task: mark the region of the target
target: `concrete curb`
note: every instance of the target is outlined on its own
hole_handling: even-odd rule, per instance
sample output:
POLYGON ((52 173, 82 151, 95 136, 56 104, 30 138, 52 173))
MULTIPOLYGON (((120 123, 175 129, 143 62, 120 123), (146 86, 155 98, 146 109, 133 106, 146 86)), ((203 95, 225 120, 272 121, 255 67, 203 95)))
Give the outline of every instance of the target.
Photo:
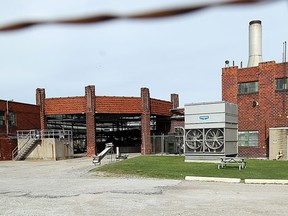
POLYGON ((214 182, 218 182, 235 183, 240 183, 241 179, 237 178, 225 178, 209 177, 205 177, 191 176, 187 176, 186 175, 185 180, 194 181, 199 181, 214 182))
POLYGON ((272 179, 245 179, 245 184, 288 184, 288 180, 284 180, 272 179))
MULTIPOLYGON (((187 176, 186 175, 185 180, 192 181, 196 181, 211 182, 215 182, 234 183, 240 183, 241 181, 241 179, 237 178, 227 178, 211 177, 207 177, 191 176, 187 176)), ((246 184, 288 184, 288 180, 269 179, 245 179, 244 182, 246 184)))

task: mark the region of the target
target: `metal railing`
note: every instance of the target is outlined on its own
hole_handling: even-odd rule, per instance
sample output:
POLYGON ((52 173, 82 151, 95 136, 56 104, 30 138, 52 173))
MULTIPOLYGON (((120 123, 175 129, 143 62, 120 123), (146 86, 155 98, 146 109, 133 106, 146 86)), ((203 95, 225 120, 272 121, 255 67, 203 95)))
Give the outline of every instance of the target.
POLYGON ((164 134, 160 135, 153 135, 150 137, 151 143, 151 153, 154 154, 175 154, 175 153, 179 154, 183 153, 182 145, 178 142, 177 137, 173 134, 169 135, 165 135, 164 134))
POLYGON ((35 141, 45 139, 52 138, 65 139, 69 141, 68 144, 72 139, 72 131, 66 130, 20 130, 18 131, 17 132, 17 139, 23 139, 27 140, 21 148, 18 148, 18 145, 13 149, 12 154, 12 159, 16 158, 19 153, 29 146, 33 141, 35 144, 35 141))
POLYGON ((55 138, 59 138, 59 139, 63 138, 68 139, 72 139, 72 131, 70 130, 20 130, 18 131, 17 132, 17 138, 20 139, 40 139, 55 138))
POLYGON ((18 143, 17 146, 13 149, 12 154, 12 159, 14 160, 17 156, 19 153, 20 152, 26 148, 28 146, 35 140, 37 140, 40 138, 37 135, 36 130, 27 130, 26 129, 25 134, 23 130, 22 133, 18 134, 18 130, 17 133, 17 138, 21 139, 25 139, 27 140, 21 148, 18 148, 18 143))

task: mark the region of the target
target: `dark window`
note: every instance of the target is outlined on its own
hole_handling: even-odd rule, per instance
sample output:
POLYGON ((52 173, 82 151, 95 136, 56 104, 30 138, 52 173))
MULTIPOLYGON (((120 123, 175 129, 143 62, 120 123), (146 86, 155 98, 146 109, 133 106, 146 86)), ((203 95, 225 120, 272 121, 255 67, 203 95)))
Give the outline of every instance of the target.
POLYGON ((9 126, 16 126, 16 114, 13 112, 9 112, 9 126))
POLYGON ((5 123, 5 113, 4 112, 0 112, 0 126, 3 126, 5 123))
POLYGON ((288 81, 287 77, 285 80, 285 78, 280 78, 282 79, 276 79, 275 82, 275 89, 278 90, 282 90, 287 89, 288 85, 287 86, 288 81), (286 79, 286 83, 285 82, 286 79))
POLYGON ((238 94, 256 93, 258 92, 258 81, 254 82, 240 83, 238 85, 238 94))
POLYGON ((238 145, 241 146, 258 146, 258 140, 259 135, 258 131, 242 131, 240 132, 239 130, 238 135, 238 145))

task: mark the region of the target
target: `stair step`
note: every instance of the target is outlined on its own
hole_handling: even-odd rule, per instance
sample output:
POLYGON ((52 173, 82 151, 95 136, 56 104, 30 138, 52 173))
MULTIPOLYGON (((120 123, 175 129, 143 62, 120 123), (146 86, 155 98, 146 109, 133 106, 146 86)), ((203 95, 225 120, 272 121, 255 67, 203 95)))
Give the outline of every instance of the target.
POLYGON ((28 143, 26 147, 25 147, 17 153, 19 154, 13 159, 16 160, 20 160, 24 159, 25 155, 26 157, 27 155, 35 145, 37 143, 38 139, 35 139, 30 142, 32 143, 28 143))

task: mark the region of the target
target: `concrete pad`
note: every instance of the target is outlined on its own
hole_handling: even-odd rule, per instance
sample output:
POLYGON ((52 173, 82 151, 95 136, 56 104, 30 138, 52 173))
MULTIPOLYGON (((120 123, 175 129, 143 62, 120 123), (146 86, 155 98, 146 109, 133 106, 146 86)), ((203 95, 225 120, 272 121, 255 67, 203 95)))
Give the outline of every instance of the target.
POLYGON ((214 182, 218 182, 235 183, 240 183, 241 179, 237 178, 225 178, 209 177, 205 177, 191 176, 187 176, 186 175, 185 180, 194 181, 199 181, 214 182))
POLYGON ((288 180, 284 180, 272 179, 245 179, 245 184, 288 184, 288 180))

